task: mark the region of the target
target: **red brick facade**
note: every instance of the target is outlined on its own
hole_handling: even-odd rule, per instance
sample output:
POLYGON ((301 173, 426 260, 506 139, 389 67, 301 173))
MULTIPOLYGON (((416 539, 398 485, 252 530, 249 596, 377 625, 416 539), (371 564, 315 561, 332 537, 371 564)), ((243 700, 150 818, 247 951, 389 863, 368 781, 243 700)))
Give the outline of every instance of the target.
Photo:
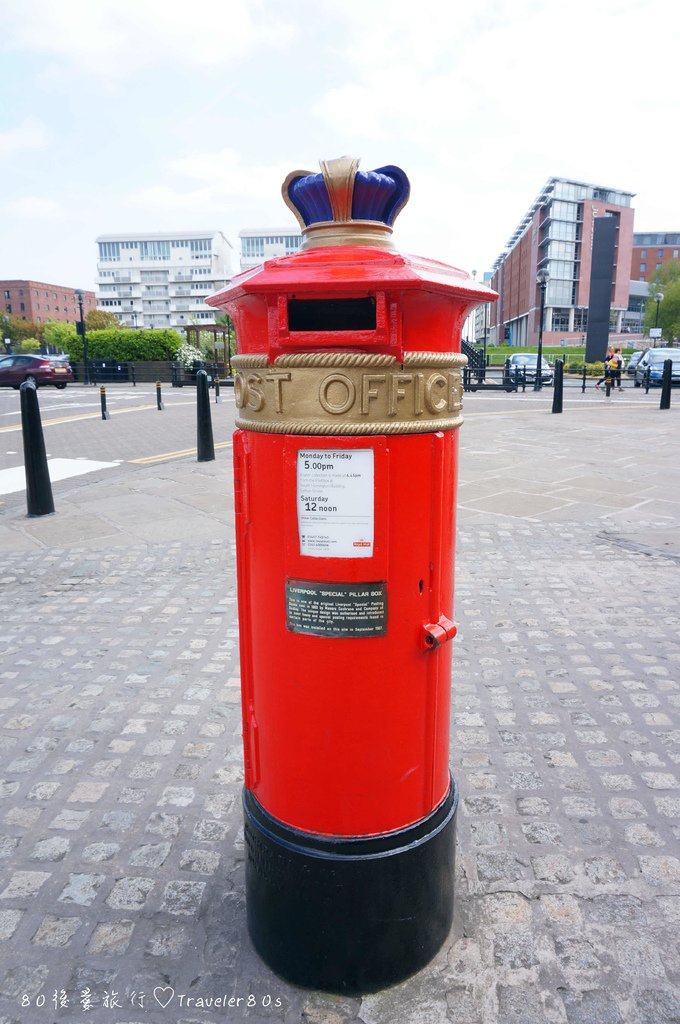
POLYGON ((554 275, 547 288, 544 339, 545 344, 559 344, 566 339, 577 339, 584 335, 587 312, 589 306, 594 222, 598 217, 613 216, 617 224, 611 297, 611 308, 618 322, 628 307, 634 212, 630 206, 617 202, 633 193, 616 193, 582 183, 571 183, 563 179, 551 179, 548 185, 573 187, 572 194, 546 189, 526 215, 510 243, 508 251, 498 260, 490 284, 500 295, 498 302, 491 306, 491 338, 497 344, 508 340, 514 345, 536 345, 538 339, 541 291, 535 277, 540 266, 550 270, 554 262, 563 273, 554 275), (587 190, 591 196, 602 193, 601 199, 582 194, 587 190), (570 263, 571 267, 565 275, 564 268, 570 263), (571 215, 564 211, 570 207, 571 215))
MULTIPOLYGON (((0 284, 0 312, 41 323, 49 321, 69 322, 74 323, 79 319, 79 308, 75 290, 69 287, 26 280, 2 280, 0 284)), ((94 291, 83 291, 83 316, 96 308, 96 297, 94 291)))
POLYGON ((643 280, 649 282, 661 266, 669 262, 677 262, 680 257, 680 242, 673 245, 658 245, 654 244, 634 245, 632 249, 631 280, 643 280))

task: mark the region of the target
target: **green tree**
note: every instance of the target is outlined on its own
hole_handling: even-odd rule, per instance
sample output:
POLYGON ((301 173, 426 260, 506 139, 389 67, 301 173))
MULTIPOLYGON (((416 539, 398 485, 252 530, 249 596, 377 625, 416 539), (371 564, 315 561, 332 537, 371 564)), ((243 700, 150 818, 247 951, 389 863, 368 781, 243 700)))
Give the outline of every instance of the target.
POLYGON ((15 353, 28 354, 38 354, 41 350, 42 344, 40 340, 35 338, 27 338, 15 344, 13 348, 15 353))
POLYGON ((76 329, 74 324, 55 321, 48 321, 44 326, 43 336, 45 344, 66 352, 75 341, 77 337, 76 329))
POLYGON ((658 325, 662 330, 664 340, 668 342, 680 337, 680 263, 670 262, 663 265, 655 274, 649 284, 649 296, 645 310, 644 325, 646 331, 656 326, 657 306, 655 295, 661 293, 664 297, 660 302, 658 308, 658 325))
POLYGON ((6 314, 4 318, 6 326, 6 335, 12 342, 16 343, 31 338, 42 338, 44 325, 39 324, 32 320, 24 319, 18 316, 6 314))
POLYGON ((95 309, 88 312, 85 318, 86 329, 88 332, 94 330, 102 330, 110 328, 126 328, 127 324, 122 324, 114 314, 104 310, 95 309))

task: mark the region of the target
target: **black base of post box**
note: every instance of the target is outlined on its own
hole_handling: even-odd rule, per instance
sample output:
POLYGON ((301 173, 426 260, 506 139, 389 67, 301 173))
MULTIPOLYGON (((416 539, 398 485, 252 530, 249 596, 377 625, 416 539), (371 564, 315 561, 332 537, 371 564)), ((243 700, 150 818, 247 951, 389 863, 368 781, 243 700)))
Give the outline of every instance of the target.
POLYGON ((453 778, 446 798, 428 817, 408 828, 377 836, 341 839, 315 835, 288 827, 267 813, 249 790, 244 790, 247 913, 249 933, 259 955, 278 975, 299 986, 346 994, 371 993, 401 981, 425 966, 440 949, 450 930, 453 914, 456 815, 459 791, 453 778))

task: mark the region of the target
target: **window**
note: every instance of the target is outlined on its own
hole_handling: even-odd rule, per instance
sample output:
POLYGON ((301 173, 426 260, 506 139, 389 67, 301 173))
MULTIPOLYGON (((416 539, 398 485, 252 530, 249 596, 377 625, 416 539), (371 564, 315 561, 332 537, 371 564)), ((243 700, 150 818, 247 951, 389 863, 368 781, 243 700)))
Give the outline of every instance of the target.
POLYGON ((210 254, 211 250, 211 239, 194 239, 190 241, 190 250, 192 254, 210 254))
POLYGON ((25 304, 26 303, 22 302, 20 304, 20 310, 23 312, 25 312, 25 304))
POLYGON ((552 309, 552 331, 569 331, 569 309, 561 308, 552 309))
POLYGON ((6 312, 10 314, 12 313, 12 305, 10 304, 6 304, 6 312))
POLYGON ((140 243, 140 260, 170 260, 170 245, 169 241, 148 241, 140 243))
POLYGON ((550 260, 548 267, 550 279, 565 280, 570 281, 574 279, 574 266, 573 262, 550 260))
POLYGON ((553 201, 550 208, 550 218, 570 222, 574 222, 578 220, 578 212, 579 206, 575 203, 571 203, 564 201, 553 201))
POLYGON ((640 263, 640 273, 642 273, 646 272, 646 263, 642 262, 644 263, 640 263))
POLYGON ((647 255, 647 253, 646 249, 642 249, 641 252, 640 256, 642 260, 646 259, 647 255))
POLYGON ((552 221, 549 227, 549 236, 550 240, 558 240, 575 241, 578 236, 576 224, 557 221, 552 221))
POLYGON ((258 238, 254 237, 247 237, 242 239, 242 248, 244 258, 253 258, 264 257, 264 240, 262 237, 258 238))
POLYGON ((657 257, 658 259, 662 259, 663 257, 663 250, 664 249, 661 248, 657 249, 657 257))
POLYGON ((658 270, 662 267, 662 263, 657 263, 656 266, 656 270, 658 270))
POLYGON ((678 249, 674 249, 673 252, 673 258, 676 259, 677 259, 679 254, 679 250, 678 249))
POLYGON ((575 243, 566 241, 549 241, 547 256, 551 259, 575 260, 575 243))
POLYGON ((99 242, 99 253, 101 261, 120 261, 120 243, 116 242, 99 242))
POLYGON ((6 300, 10 300, 11 298, 11 294, 9 290, 5 290, 5 298, 6 300))
POLYGON ((574 331, 586 331, 588 322, 588 308, 575 308, 574 325, 574 331))
POLYGON ((574 286, 573 281, 563 280, 551 280, 548 283, 546 298, 546 303, 550 306, 566 306, 571 305, 574 286))

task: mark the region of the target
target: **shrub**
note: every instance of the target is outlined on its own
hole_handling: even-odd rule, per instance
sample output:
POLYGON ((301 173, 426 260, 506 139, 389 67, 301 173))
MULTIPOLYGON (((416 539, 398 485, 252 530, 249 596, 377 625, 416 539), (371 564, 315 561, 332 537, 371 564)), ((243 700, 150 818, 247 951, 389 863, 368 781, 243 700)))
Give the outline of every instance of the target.
MULTIPOLYGON (((141 361, 162 361, 174 359, 183 342, 181 335, 172 329, 155 329, 133 330, 126 328, 107 328, 105 330, 87 331, 88 353, 88 360, 110 360, 114 362, 141 361)), ((61 340, 61 344, 68 353, 71 361, 81 361, 83 348, 81 336, 75 334, 75 328, 72 336, 61 340)))
MULTIPOLYGON (((594 362, 586 364, 586 376, 591 377, 595 376, 599 378, 604 375, 604 362, 594 362)), ((566 373, 582 375, 584 365, 583 360, 567 362, 564 368, 566 373)))
POLYGON ((194 346, 185 342, 180 346, 175 355, 176 361, 180 363, 184 368, 189 370, 193 369, 194 363, 201 361, 204 358, 202 352, 194 346))
POLYGON ((35 354, 40 352, 42 346, 40 340, 36 338, 26 338, 13 346, 13 352, 21 354, 35 354))

